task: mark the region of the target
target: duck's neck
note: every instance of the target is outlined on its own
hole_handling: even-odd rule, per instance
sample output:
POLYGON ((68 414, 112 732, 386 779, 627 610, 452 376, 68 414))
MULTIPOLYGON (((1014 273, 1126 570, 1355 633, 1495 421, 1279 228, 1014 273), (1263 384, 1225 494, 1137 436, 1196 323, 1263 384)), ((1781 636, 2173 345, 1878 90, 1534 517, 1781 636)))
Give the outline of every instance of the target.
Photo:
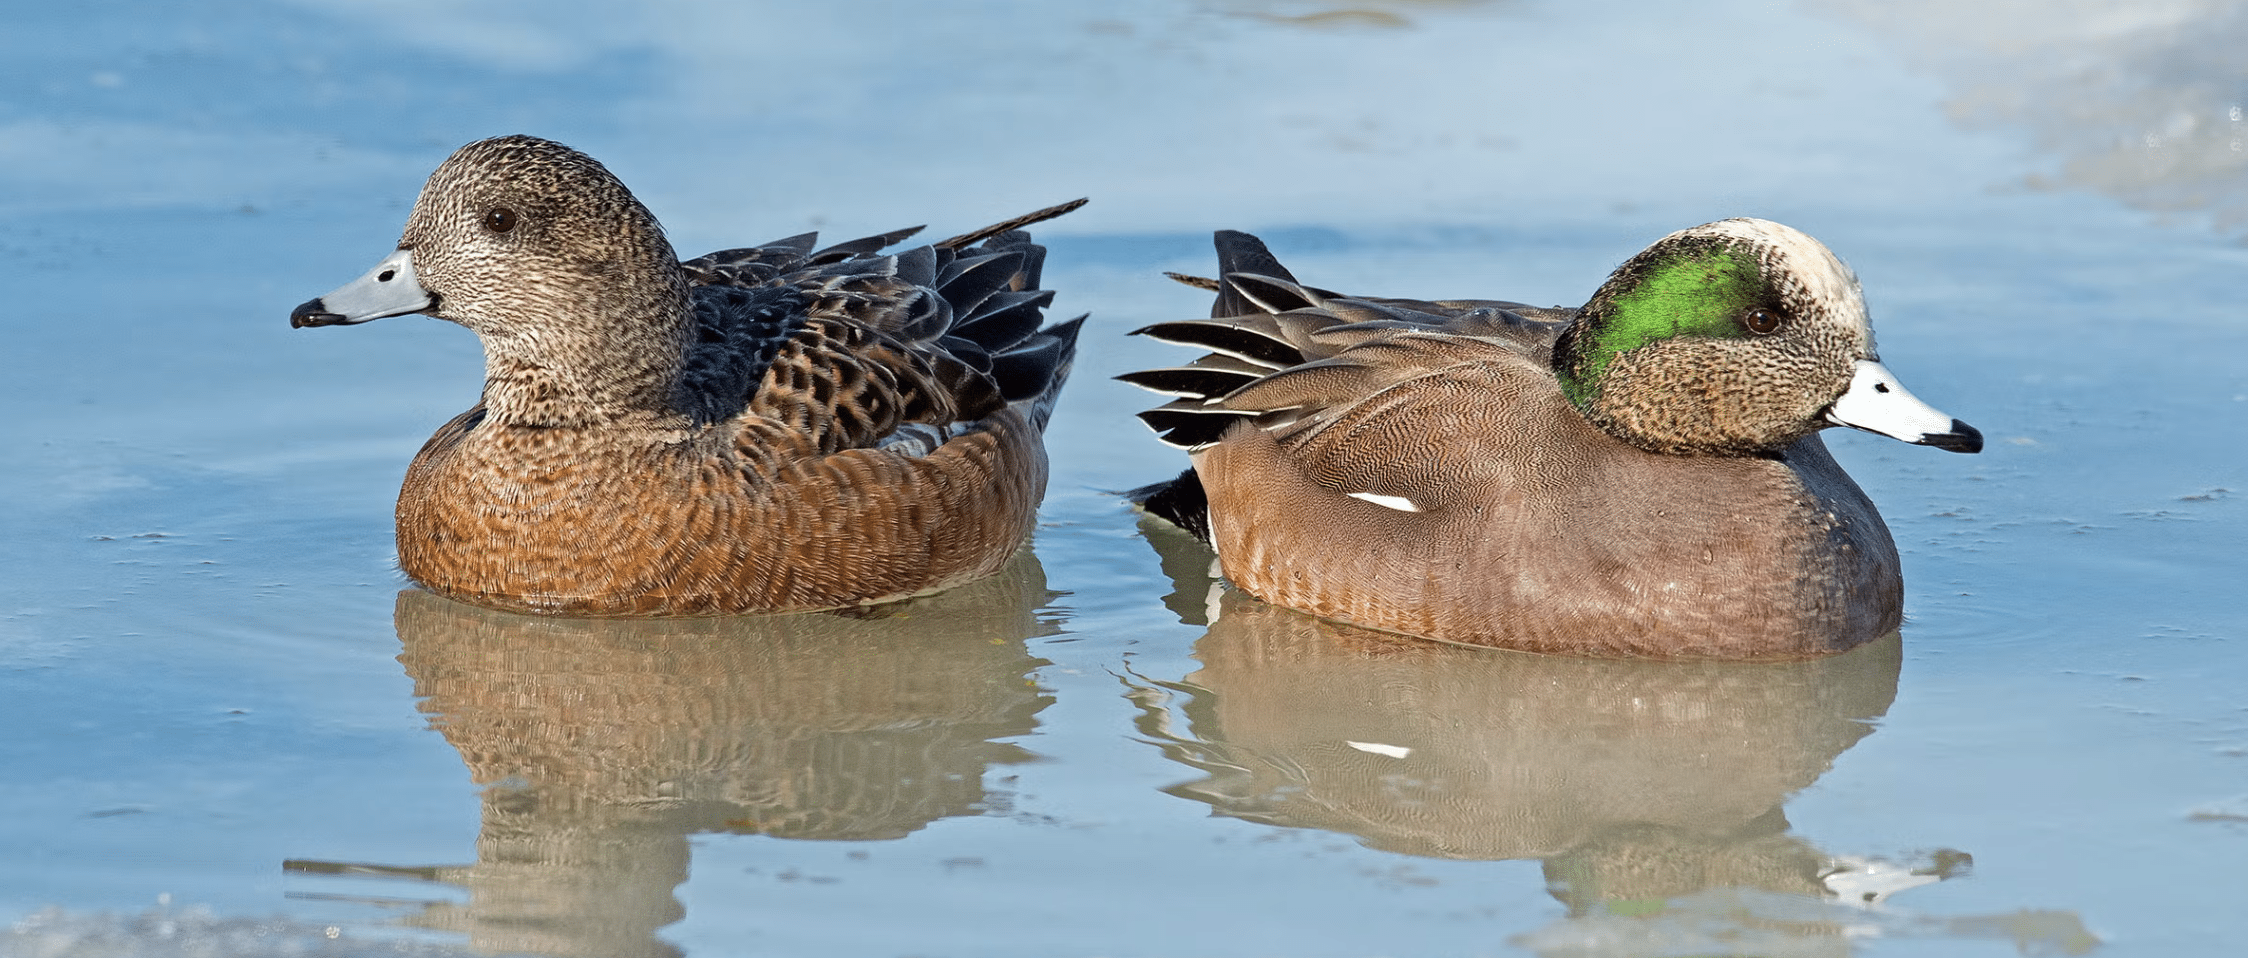
POLYGON ((671 395, 694 330, 683 278, 636 293, 616 283, 567 306, 569 317, 551 317, 480 333, 487 361, 483 399, 487 422, 540 428, 583 428, 618 422, 671 417, 671 395), (602 321, 587 323, 583 317, 601 317, 602 321))

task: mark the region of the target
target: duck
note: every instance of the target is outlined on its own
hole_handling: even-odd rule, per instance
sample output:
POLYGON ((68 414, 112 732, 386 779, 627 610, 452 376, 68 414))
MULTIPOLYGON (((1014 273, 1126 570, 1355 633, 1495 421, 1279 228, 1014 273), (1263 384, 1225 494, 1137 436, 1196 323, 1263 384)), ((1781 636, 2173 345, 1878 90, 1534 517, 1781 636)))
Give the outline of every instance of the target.
POLYGON ((1582 307, 1537 307, 1505 300, 1421 300, 1346 295, 1300 283, 1255 235, 1217 232, 1218 278, 1173 277, 1216 294, 1210 318, 1157 322, 1135 333, 1208 352, 1186 364, 1127 373, 1120 379, 1175 398, 1139 417, 1191 461, 1182 474, 1126 493, 1135 505, 1202 538, 1231 585, 1265 602, 1364 627, 1458 644, 1572 656, 1794 661, 1844 651, 1900 629, 1903 589, 1898 550, 1878 510, 1822 444, 1821 430, 1842 425, 1952 452, 1980 452, 1981 432, 1912 396, 1879 358, 1857 274, 1816 239, 1781 223, 1738 217, 1670 233, 1622 263, 1582 307))
POLYGON ((362 277, 292 310, 293 328, 340 326, 417 313, 467 326, 482 344, 486 371, 480 400, 437 430, 408 465, 396 507, 397 566, 415 584, 451 599, 519 613, 597 616, 711 615, 848 609, 936 592, 995 573, 1030 538, 1048 475, 1042 435, 1069 372, 1084 317, 1042 327, 1054 291, 1039 288, 1045 252, 1022 228, 1070 212, 1084 200, 1056 205, 935 243, 887 253, 919 227, 823 247, 814 232, 679 261, 657 220, 616 176, 591 156, 552 140, 513 134, 465 144, 433 171, 410 213, 395 250, 362 277))

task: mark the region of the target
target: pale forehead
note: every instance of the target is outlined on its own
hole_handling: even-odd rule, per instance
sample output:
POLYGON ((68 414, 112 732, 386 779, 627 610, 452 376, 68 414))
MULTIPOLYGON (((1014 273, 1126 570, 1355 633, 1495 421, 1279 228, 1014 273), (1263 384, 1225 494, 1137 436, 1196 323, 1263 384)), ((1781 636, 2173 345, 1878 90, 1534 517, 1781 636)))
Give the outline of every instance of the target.
POLYGON ((1729 237, 1746 241, 1764 253, 1767 261, 1792 274, 1812 297, 1828 301, 1837 301, 1859 295, 1859 283, 1853 271, 1818 240, 1798 230, 1780 223, 1754 218, 1735 218, 1707 224, 1688 230, 1684 233, 1729 237))

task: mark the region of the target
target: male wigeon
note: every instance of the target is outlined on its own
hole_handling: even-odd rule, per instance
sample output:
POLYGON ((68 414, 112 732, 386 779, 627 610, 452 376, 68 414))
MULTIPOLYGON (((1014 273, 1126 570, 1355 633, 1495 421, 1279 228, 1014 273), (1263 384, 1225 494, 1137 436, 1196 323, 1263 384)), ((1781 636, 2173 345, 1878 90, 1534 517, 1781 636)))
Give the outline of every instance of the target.
POLYGON ((1444 641, 1543 652, 1617 656, 1798 658, 1846 650, 1899 628, 1902 588, 1897 551, 1878 511, 1822 445, 1819 430, 1842 424, 1960 453, 1982 448, 1978 431, 1912 397, 1878 359, 1857 277, 1822 244, 1789 226, 1734 218, 1670 234, 1626 261, 1582 308, 1536 308, 1504 301, 1427 301, 1349 297, 1298 283, 1253 235, 1218 233, 1219 280, 1189 280, 1218 291, 1211 319, 1158 323, 1139 332, 1212 352, 1191 364, 1120 377, 1181 399, 1140 415, 1169 442, 1192 450, 1192 467, 1178 478, 1136 491, 1135 500, 1210 541, 1227 579, 1260 599, 1342 621, 1444 641))

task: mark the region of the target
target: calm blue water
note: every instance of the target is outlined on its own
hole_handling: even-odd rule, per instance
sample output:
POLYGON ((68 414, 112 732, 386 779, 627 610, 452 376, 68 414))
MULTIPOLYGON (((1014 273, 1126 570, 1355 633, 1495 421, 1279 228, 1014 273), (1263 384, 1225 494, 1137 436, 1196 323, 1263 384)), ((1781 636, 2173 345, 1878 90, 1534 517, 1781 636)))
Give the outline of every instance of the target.
POLYGON ((0 655, 0 954, 1133 955, 2230 954, 2247 934, 2237 865, 2248 848, 2248 606, 2240 598, 2248 433, 2246 5, 2237 2, 1869 3, 1256 2, 839 4, 264 2, 207 8, 139 2, 10 8, 0 27, 0 655), (1213 626, 1206 555, 1144 531, 1109 493, 1180 467, 1129 415, 1149 400, 1107 376, 1176 358, 1123 332, 1208 307, 1161 271, 1207 272, 1209 229, 1258 230, 1307 283, 1367 293, 1580 303, 1616 263, 1666 231, 1733 214, 1776 218, 1821 237, 1861 273, 1888 363, 1921 397, 1983 429, 1991 448, 1964 458, 1852 433, 1829 442, 1886 514, 1906 559, 1908 620, 1900 642, 1801 667, 1628 666, 1364 643, 1235 596, 1213 626), (686 255, 816 228, 853 236, 926 221, 940 234, 1083 194, 1095 204, 1045 228, 1059 315, 1095 315, 1050 445, 1058 471, 1033 557, 995 581, 882 617, 590 625, 473 613, 407 590, 392 566, 390 511, 400 473, 428 432, 473 401, 482 365, 468 332, 410 316, 347 330, 290 331, 285 313, 387 253, 424 175, 459 143, 501 132, 535 132, 588 150, 636 188, 686 255))

